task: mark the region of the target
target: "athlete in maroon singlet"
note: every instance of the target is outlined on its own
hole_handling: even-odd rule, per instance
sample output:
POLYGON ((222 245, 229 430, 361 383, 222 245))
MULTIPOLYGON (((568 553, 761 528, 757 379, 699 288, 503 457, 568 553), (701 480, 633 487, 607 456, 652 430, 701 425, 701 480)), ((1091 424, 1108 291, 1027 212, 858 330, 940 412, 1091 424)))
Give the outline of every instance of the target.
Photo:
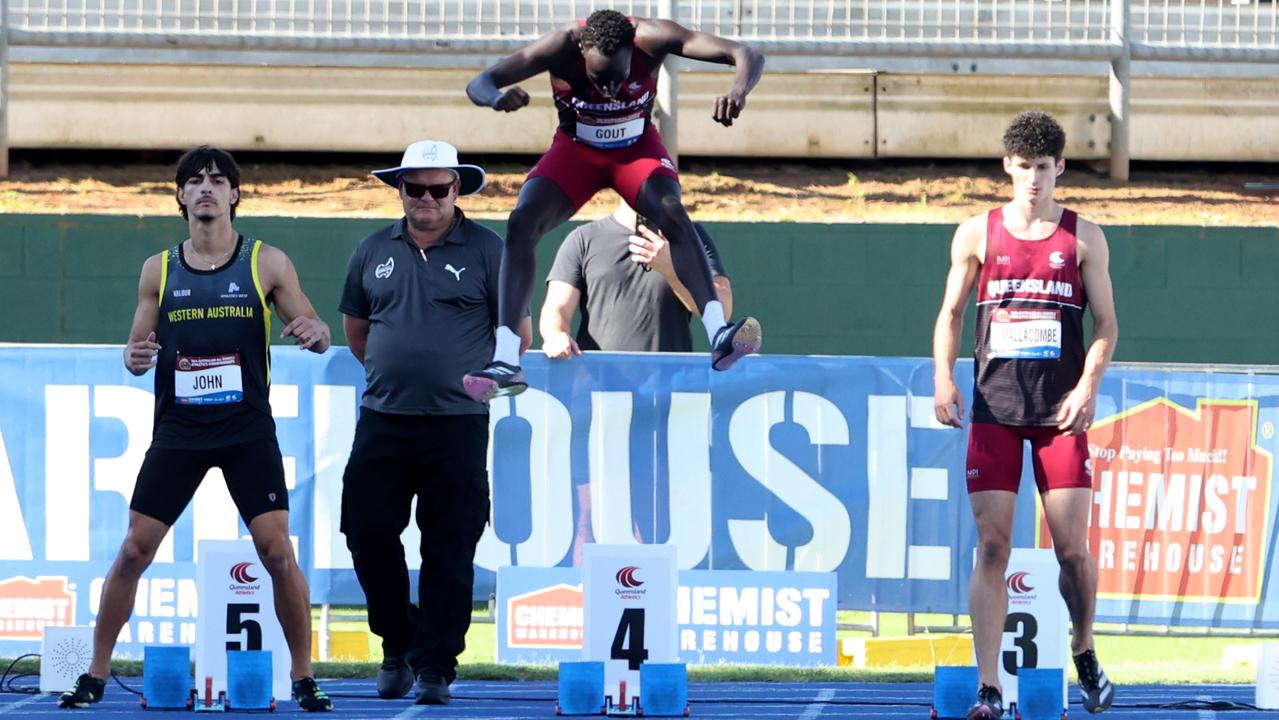
POLYGON ((726 370, 740 357, 758 351, 762 339, 759 324, 749 316, 730 325, 716 297, 712 277, 695 230, 682 204, 678 174, 651 121, 659 67, 668 54, 735 66, 733 87, 713 102, 713 120, 730 127, 763 71, 763 56, 748 46, 705 33, 692 31, 668 20, 629 18, 614 10, 598 10, 585 20, 564 26, 488 68, 466 86, 473 103, 509 113, 528 105, 529 94, 514 84, 546 71, 550 76, 560 121, 551 147, 528 175, 509 220, 501 271, 499 325, 493 363, 463 377, 468 392, 479 401, 520 392, 526 387, 520 367, 517 328, 531 299, 535 277, 535 245, 544 233, 565 222, 600 189, 612 187, 670 241, 672 263, 681 282, 688 288, 702 317, 711 347, 713 369, 726 370))
POLYGON ((938 421, 962 428, 963 400, 952 378, 966 303, 977 285, 977 329, 975 347, 975 383, 967 462, 967 486, 978 534, 977 561, 969 588, 969 605, 980 677, 977 700, 968 713, 969 720, 997 720, 1004 710, 998 674, 999 652, 1007 611, 1006 570, 1025 440, 1031 443, 1034 474, 1061 571, 1059 586, 1072 620, 1072 646, 1084 707, 1098 713, 1112 704, 1115 690, 1096 660, 1092 634, 1097 578, 1096 564, 1086 543, 1092 504, 1092 479, 1085 435, 1095 412, 1095 397, 1118 338, 1105 235, 1098 226, 1059 205, 1052 197, 1056 179, 1064 170, 1064 132, 1051 116, 1032 110, 1016 117, 1005 133, 1003 167, 1013 181, 1013 200, 1003 207, 965 221, 955 234, 944 296, 934 332, 935 405, 938 421), (1084 308, 1091 308, 1095 326, 1091 343, 1084 341, 1084 308))

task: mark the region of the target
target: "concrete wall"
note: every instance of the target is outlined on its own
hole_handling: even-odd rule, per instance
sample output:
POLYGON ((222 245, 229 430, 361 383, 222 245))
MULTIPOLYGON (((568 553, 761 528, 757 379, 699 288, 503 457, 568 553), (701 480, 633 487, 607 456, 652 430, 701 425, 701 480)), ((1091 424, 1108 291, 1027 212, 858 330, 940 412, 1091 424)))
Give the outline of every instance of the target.
MULTIPOLYGON (((733 282, 736 307, 759 317, 764 326, 768 353, 928 356, 953 226, 940 225, 707 224, 723 254, 733 282)), ((1107 228, 1121 329, 1118 360, 1279 364, 1279 326, 1264 309, 1274 303, 1279 266, 1279 228, 1218 228, 1125 226, 1107 228)), ((123 342, 136 304, 137 274, 145 257, 186 236, 181 219, 110 216, 9 216, 0 216, 0 307, 5 309, 0 341, 123 342)), ((340 319, 336 309, 346 262, 357 241, 386 220, 243 218, 236 223, 240 230, 282 247, 296 261, 304 287, 341 342, 340 319)), ((545 239, 539 249, 539 273, 544 277, 558 243, 569 230, 567 225, 545 239)), ((965 338, 971 339, 971 312, 965 338)), ((502 223, 487 223, 500 232, 502 223)), ((533 309, 540 310, 540 292, 533 309)))
MULTIPOLYGON (((260 65, 256 66, 14 62, 11 75, 10 142, 14 148, 67 148, 182 149, 208 141, 230 149, 398 152, 407 144, 424 136, 447 137, 468 153, 541 153, 547 146, 556 124, 547 80, 542 76, 523 84, 534 96, 533 105, 512 116, 473 106, 463 92, 474 69, 260 65)), ((685 155, 719 156, 845 158, 892 157, 989 157, 999 154, 999 136, 1010 117, 1031 106, 1055 113, 1069 132, 1068 156, 1085 159, 1108 157, 1107 86, 1105 76, 893 73, 842 70, 809 72, 766 72, 735 126, 727 130, 710 121, 711 100, 727 88, 731 78, 723 72, 680 73, 680 151, 685 155)), ((1279 83, 1268 77, 1136 77, 1133 82, 1131 147, 1133 159, 1279 161, 1279 83)))

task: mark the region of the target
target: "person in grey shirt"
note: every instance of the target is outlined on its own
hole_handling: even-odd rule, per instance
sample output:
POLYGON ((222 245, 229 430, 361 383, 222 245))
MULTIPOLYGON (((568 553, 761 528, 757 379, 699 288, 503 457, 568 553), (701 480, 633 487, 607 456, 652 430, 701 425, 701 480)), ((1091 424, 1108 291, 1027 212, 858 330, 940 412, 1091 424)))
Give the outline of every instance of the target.
MULTIPOLYGON (((547 293, 538 324, 543 337, 543 352, 552 359, 562 359, 578 355, 584 350, 692 352, 690 322, 696 304, 674 271, 666 238, 642 224, 631 206, 622 201, 612 215, 575 229, 560 246, 547 280, 547 293), (575 339, 570 335, 574 313, 580 309, 582 316, 575 339)), ((731 285, 716 247, 703 226, 694 224, 707 262, 710 266, 716 293, 727 315, 731 315, 732 301, 731 285)))
MULTIPOLYGON (((474 551, 489 517, 488 445, 489 419, 487 406, 470 398, 457 380, 471 367, 484 364, 493 351, 502 242, 496 233, 466 218, 454 201, 483 188, 486 174, 479 166, 459 164, 456 149, 448 143, 428 140, 409 145, 399 166, 372 173, 399 191, 405 217, 363 239, 351 257, 339 307, 350 351, 365 367, 367 383, 353 445, 343 479, 341 526, 366 598, 370 629, 382 639, 384 660, 377 681, 379 697, 402 698, 416 682, 417 704, 447 704, 471 617, 474 551), (409 602, 409 577, 400 534, 407 528, 412 498, 417 497, 416 521, 421 533, 421 564, 416 607, 409 602)), ((527 316, 519 330, 525 348, 531 343, 531 325, 527 316)))

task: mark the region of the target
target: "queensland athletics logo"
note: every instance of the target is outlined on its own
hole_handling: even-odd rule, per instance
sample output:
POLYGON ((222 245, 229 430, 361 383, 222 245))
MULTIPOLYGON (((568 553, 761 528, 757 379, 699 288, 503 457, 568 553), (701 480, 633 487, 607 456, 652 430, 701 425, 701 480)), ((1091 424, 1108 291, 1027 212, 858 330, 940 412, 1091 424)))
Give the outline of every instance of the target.
POLYGON ((1064 254, 1060 251, 1052 251, 1049 256, 1049 265, 1051 269, 1063 269, 1066 263, 1065 261, 1064 254))
POLYGON ((618 584, 626 588, 637 588, 643 585, 645 582, 635 577, 635 573, 640 568, 633 566, 627 566, 619 570, 616 574, 615 578, 618 584))
POLYGON ((1036 588, 1028 584, 1027 579, 1030 575, 1028 572, 1020 571, 1012 574, 1006 579, 1006 584, 1010 592, 1020 595, 1025 595, 1036 588))
POLYGON ((256 582, 259 578, 250 574, 249 569, 255 563, 247 562, 240 562, 233 565, 229 571, 229 575, 234 582, 228 586, 235 595, 251 595, 256 593, 262 586, 256 582))
POLYGON ((648 590, 640 588, 645 583, 635 575, 641 569, 634 566, 625 566, 618 570, 614 577, 619 587, 614 590, 616 596, 622 599, 638 599, 645 595, 648 590))

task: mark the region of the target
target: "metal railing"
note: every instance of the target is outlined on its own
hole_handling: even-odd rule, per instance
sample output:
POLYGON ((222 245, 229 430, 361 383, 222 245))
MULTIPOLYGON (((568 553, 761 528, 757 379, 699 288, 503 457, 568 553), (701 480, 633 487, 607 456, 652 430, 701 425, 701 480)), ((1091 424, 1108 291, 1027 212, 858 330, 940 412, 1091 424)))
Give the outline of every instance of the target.
MULTIPOLYGON (((877 56, 932 57, 1009 57, 1102 60, 1110 62, 1111 175, 1121 180, 1128 177, 1128 115, 1131 60, 1278 62, 1279 58, 1279 0, 181 0, 0 0, 9 12, 0 35, 0 83, 8 79, 3 57, 5 43, 34 46, 329 51, 372 51, 382 53, 508 53, 555 27, 606 6, 634 15, 670 18, 694 28, 752 43, 768 54, 861 58, 877 56)), ((0 88, 0 148, 2 152, 7 96, 0 88)))
MULTIPOLYGON (((53 36, 88 33, 117 35, 136 43, 151 35, 175 36, 196 44, 222 38, 362 40, 395 42, 417 41, 516 47, 562 24, 606 5, 639 16, 659 16, 659 0, 623 0, 615 2, 583 2, 568 0, 8 0, 12 31, 22 37, 36 33, 56 42, 53 36)), ((957 45, 1023 45, 1115 47, 1111 0, 684 0, 673 3, 672 20, 713 33, 797 52, 812 51, 814 43, 838 43, 846 54, 865 54, 861 44, 898 43, 941 46, 955 52, 957 45)), ((1133 47, 1193 52, 1279 49, 1279 3, 1268 0, 1129 0, 1133 47)))

